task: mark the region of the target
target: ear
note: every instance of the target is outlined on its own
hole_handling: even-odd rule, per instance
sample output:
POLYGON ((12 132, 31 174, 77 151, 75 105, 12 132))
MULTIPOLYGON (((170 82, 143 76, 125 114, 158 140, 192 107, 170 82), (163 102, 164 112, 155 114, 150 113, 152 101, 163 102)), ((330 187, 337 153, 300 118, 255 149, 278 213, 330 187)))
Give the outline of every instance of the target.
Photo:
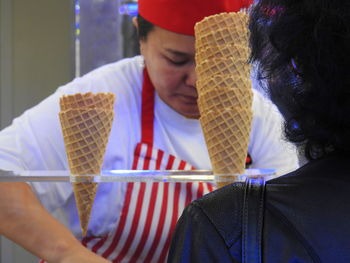
POLYGON ((136 29, 137 31, 138 29, 138 23, 137 18, 135 15, 132 19, 132 22, 136 29))

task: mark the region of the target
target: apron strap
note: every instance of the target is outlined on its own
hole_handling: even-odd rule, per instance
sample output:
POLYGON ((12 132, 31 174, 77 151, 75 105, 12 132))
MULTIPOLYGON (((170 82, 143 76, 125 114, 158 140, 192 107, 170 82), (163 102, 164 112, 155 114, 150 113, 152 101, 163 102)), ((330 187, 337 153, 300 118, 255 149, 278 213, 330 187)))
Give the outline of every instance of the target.
POLYGON ((151 144, 152 147, 153 144, 153 138, 154 130, 153 132, 154 118, 154 100, 155 90, 153 85, 149 77, 146 67, 144 69, 143 75, 142 94, 141 117, 141 142, 147 143, 151 144))

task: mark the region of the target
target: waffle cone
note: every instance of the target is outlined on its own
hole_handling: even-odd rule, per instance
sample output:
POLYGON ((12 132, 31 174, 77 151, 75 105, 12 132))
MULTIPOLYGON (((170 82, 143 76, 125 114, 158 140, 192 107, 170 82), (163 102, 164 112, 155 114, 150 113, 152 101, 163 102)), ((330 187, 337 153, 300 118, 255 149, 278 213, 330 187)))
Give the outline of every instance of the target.
POLYGON ((234 174, 240 174, 244 172, 252 118, 252 112, 251 108, 252 98, 250 75, 248 40, 248 14, 240 12, 224 13, 207 17, 195 25, 196 71, 197 80, 196 85, 199 97, 198 104, 201 115, 200 120, 215 175, 232 175, 226 177, 232 181, 222 182, 218 181, 217 186, 221 187, 234 181, 234 174))
POLYGON ((251 67, 245 59, 229 58, 224 59, 216 59, 206 60, 199 62, 196 66, 196 75, 199 80, 214 76, 218 74, 223 75, 227 74, 228 75, 238 75, 246 77, 250 77, 250 71, 251 67))
MULTIPOLYGON (((222 174, 226 175, 243 174, 245 167, 245 161, 247 154, 252 118, 252 113, 251 109, 247 109, 236 107, 232 108, 228 108, 220 111, 209 111, 200 116, 200 120, 208 150, 214 173, 218 175, 222 174)), ((218 183, 218 187, 231 183, 233 182, 218 183)), ((232 179, 234 182, 234 177, 232 179)))
MULTIPOLYGON (((103 95, 97 92, 96 97, 92 94, 80 94, 65 96, 60 100, 61 106, 65 110, 60 112, 59 114, 70 171, 72 175, 95 175, 100 173, 111 127, 114 115, 113 104, 101 105, 101 101, 106 101, 104 97, 112 97, 114 102, 114 95, 107 93, 103 95), (79 108, 78 105, 86 105, 82 108, 79 108), (71 96, 76 97, 74 101, 71 96), (69 103, 65 104, 66 100, 69 103)), ((83 236, 86 235, 92 207, 96 196, 97 184, 92 182, 85 182, 83 183, 73 183, 73 188, 78 210, 79 217, 83 236)))
POLYGON ((210 111, 218 111, 222 110, 226 108, 232 108, 237 107, 246 109, 250 109, 252 104, 253 97, 253 93, 251 89, 243 88, 224 88, 220 89, 216 88, 212 88, 207 91, 199 96, 198 100, 198 104, 199 110, 201 114, 210 111))
POLYGON ((205 18, 201 21, 197 23, 196 24, 194 30, 195 28, 195 35, 205 34, 206 32, 210 31, 214 31, 214 32, 223 28, 237 27, 238 28, 246 28, 248 23, 248 16, 246 13, 242 12, 229 12, 231 13, 223 12, 225 13, 216 14, 205 18))

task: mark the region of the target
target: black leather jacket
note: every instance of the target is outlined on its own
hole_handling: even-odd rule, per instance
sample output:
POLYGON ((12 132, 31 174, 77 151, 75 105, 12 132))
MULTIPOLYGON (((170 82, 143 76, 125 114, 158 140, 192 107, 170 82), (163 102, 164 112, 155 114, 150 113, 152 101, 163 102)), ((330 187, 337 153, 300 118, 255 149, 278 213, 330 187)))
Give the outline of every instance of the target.
MULTIPOLYGON (((333 156, 320 160, 311 162, 298 170, 289 174, 267 182, 265 200, 265 208, 263 230, 263 262, 272 263, 279 262, 296 263, 313 262, 336 263, 350 263, 350 158, 333 156)), ((179 220, 173 239, 169 255, 168 262, 241 262, 241 223, 243 198, 242 183, 236 183, 215 191, 196 201, 188 206, 179 220)))

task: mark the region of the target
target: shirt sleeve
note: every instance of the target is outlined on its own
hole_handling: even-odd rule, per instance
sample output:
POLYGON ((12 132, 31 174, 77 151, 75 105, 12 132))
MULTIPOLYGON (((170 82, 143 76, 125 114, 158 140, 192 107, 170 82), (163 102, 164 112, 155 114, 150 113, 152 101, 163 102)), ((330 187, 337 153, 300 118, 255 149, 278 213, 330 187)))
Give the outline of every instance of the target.
MULTIPOLYGON (((19 117, 15 119, 11 125, 0 132, 0 169, 17 171, 26 170, 63 170, 67 169, 67 164, 62 135, 60 127, 58 114, 59 110, 58 99, 61 95, 61 91, 56 91, 56 93, 50 96, 34 107, 28 110, 19 117)), ((72 193, 72 189, 69 183, 62 183, 34 182, 29 184, 38 198, 47 209, 52 212, 65 203, 72 193)))
POLYGON ((65 155, 60 153, 64 151, 63 138, 60 127, 58 113, 59 109, 58 102, 58 91, 36 106, 26 112, 19 117, 15 119, 11 125, 0 132, 0 160, 1 158, 0 168, 2 169, 23 170, 21 169, 32 170, 55 169, 64 167, 65 155))
POLYGON ((296 147, 291 143, 285 140, 283 130, 283 119, 277 108, 273 105, 271 101, 262 96, 259 92, 254 90, 253 109, 253 117, 252 128, 250 136, 250 143, 248 149, 248 151, 252 158, 252 168, 272 168, 276 169, 276 173, 279 175, 285 174, 298 168, 298 159, 296 147))
POLYGON ((229 262, 237 262, 231 255, 228 247, 223 238, 209 219, 201 209, 192 203, 184 211, 177 224, 170 249, 168 259, 168 263, 192 262, 194 263, 199 262, 203 263, 222 262, 220 263, 229 262))

